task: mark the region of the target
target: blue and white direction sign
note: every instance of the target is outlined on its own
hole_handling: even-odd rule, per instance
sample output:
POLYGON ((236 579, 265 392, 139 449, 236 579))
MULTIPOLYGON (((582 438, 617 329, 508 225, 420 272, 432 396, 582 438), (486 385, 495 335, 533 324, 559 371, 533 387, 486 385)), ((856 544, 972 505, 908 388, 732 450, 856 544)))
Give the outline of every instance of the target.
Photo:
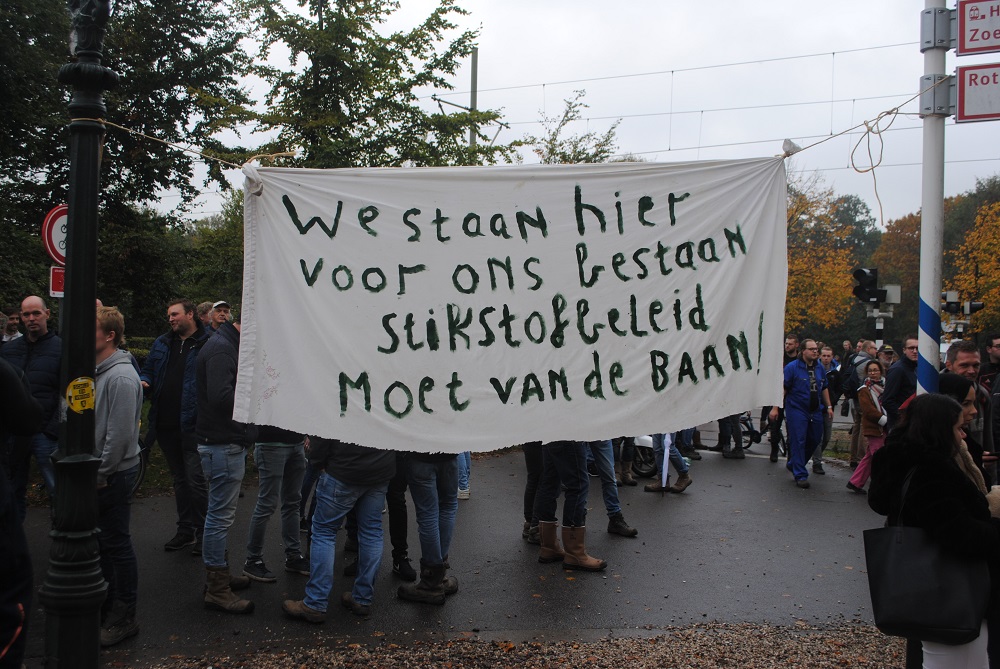
POLYGON ((965 122, 995 120, 1000 119, 1000 63, 957 67, 958 90, 955 122, 965 122))
POLYGON ((958 38, 955 53, 959 56, 1000 51, 1000 0, 959 0, 957 8, 958 26, 958 38))

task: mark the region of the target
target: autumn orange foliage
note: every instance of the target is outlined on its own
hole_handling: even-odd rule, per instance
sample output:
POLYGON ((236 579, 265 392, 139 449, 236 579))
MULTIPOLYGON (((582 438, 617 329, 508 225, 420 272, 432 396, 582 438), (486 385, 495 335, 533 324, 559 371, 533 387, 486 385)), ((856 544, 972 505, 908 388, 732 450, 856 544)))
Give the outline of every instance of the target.
POLYGON ((785 315, 785 330, 791 332, 811 323, 834 326, 843 322, 851 305, 853 282, 851 276, 852 268, 851 249, 841 243, 852 231, 851 226, 835 222, 835 197, 832 189, 821 188, 817 178, 794 181, 789 184, 787 220, 788 246, 788 286, 785 315))
POLYGON ((952 289, 959 291, 962 300, 973 300, 985 302, 985 308, 971 316, 968 332, 979 332, 994 331, 1000 328, 1000 202, 979 207, 973 228, 967 235, 961 247, 950 254, 957 270, 952 289))

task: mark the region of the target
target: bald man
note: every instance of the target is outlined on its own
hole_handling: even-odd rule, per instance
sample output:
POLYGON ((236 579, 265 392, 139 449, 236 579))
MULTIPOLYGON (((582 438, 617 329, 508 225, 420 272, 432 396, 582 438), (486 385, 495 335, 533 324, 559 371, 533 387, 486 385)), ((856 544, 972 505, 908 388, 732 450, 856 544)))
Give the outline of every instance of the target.
POLYGON ((8 442, 6 466, 14 488, 15 499, 19 516, 23 520, 26 513, 25 503, 31 454, 34 455, 50 498, 54 492, 55 478, 51 457, 58 447, 58 435, 60 419, 60 372, 62 348, 61 339, 48 329, 50 313, 43 299, 37 296, 29 296, 22 301, 20 314, 25 336, 12 341, 0 348, 0 356, 17 369, 21 370, 27 378, 32 395, 43 408, 43 419, 36 432, 28 440, 15 439, 8 442))

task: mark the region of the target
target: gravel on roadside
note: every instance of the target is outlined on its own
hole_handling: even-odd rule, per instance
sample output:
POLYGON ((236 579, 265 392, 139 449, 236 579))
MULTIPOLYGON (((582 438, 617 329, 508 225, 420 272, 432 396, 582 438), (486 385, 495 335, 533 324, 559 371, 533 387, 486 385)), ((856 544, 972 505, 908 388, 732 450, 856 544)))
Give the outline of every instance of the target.
POLYGON ((904 666, 906 644, 900 639, 885 636, 869 625, 849 624, 819 628, 800 622, 793 626, 782 627, 753 624, 728 624, 718 623, 666 628, 656 637, 608 638, 591 642, 568 641, 548 642, 528 641, 520 643, 463 639, 449 641, 363 644, 340 642, 322 647, 270 650, 238 655, 173 656, 170 660, 152 666, 156 669, 379 669, 436 668, 445 669, 513 667, 520 669, 548 669, 585 667, 617 669, 713 669, 723 667, 751 669, 806 667, 812 669, 871 668, 886 669, 904 666))

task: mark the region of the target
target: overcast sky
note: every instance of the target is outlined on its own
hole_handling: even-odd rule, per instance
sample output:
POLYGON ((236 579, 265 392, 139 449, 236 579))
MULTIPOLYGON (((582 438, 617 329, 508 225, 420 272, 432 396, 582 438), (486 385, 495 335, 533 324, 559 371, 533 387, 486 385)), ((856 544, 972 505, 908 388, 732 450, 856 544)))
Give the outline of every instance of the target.
MULTIPOLYGON (((737 0, 691 3, 660 0, 466 0, 462 5, 472 13, 460 19, 461 26, 479 29, 479 108, 500 109, 512 129, 500 131, 499 142, 541 132, 540 115, 556 115, 575 89, 586 89, 587 119, 574 131, 605 130, 619 117, 619 151, 662 162, 758 157, 780 154, 783 137, 807 146, 901 105, 901 112, 884 135, 883 165, 874 171, 886 221, 920 209, 921 120, 915 115, 917 101, 902 104, 917 92, 924 61, 919 49, 919 14, 925 4, 916 0, 830 1, 788 0, 754 3, 737 0)), ((957 124, 947 120, 945 194, 953 195, 975 188, 975 181, 1000 173, 1000 122, 957 124)), ((798 153, 790 162, 790 170, 819 174, 837 194, 858 194, 880 216, 871 174, 857 174, 850 166, 851 149, 864 133, 854 132, 798 153)), ((415 25, 437 5, 436 0, 405 0, 386 30, 415 25)), ((468 106, 470 69, 466 65, 456 79, 456 92, 445 98, 468 106)), ((1000 54, 958 58, 950 51, 946 74, 959 65, 1000 61, 1000 54)), ((208 194, 193 212, 195 216, 219 210, 218 195, 208 194)), ((855 155, 860 168, 870 164, 865 143, 855 155)), ((526 163, 538 161, 529 151, 522 151, 526 163)))

